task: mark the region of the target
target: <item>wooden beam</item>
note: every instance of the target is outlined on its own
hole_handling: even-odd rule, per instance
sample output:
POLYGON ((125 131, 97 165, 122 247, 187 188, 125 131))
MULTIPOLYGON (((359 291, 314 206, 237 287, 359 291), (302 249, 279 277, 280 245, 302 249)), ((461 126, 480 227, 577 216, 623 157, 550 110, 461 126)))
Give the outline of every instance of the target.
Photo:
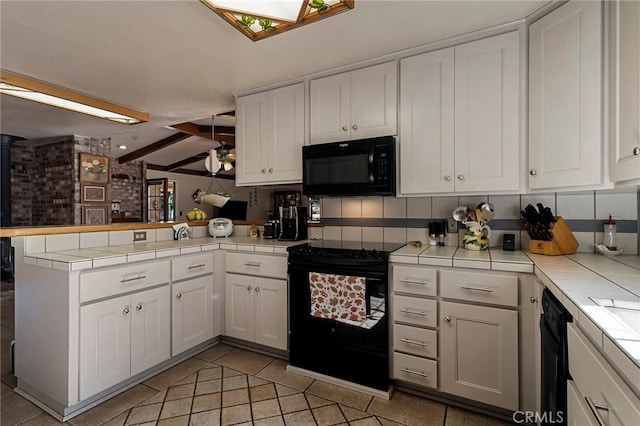
POLYGON ((213 139, 210 127, 208 131, 201 131, 199 126, 197 124, 190 122, 184 122, 186 123, 181 123, 169 126, 171 127, 194 136, 197 136, 208 139, 213 139))
POLYGON ((172 170, 177 169, 183 166, 197 162, 206 159, 209 154, 209 152, 203 152, 179 161, 168 165, 167 169, 171 171, 172 170))
MULTIPOLYGON (((222 134, 235 135, 235 132, 236 128, 232 126, 223 126, 217 125, 215 126, 216 134, 222 134)), ((206 125, 198 125, 198 129, 202 132, 204 133, 209 132, 210 134, 212 127, 213 126, 206 125)))
POLYGON ((185 123, 181 123, 170 126, 171 127, 191 135, 222 142, 226 145, 233 147, 235 147, 235 127, 227 126, 215 126, 216 133, 213 136, 211 132, 213 126, 200 125, 190 122, 185 123))
POLYGON ((172 173, 178 173, 191 175, 206 176, 210 175, 211 174, 207 171, 201 171, 188 169, 184 169, 180 168, 180 169, 171 170, 172 173))
POLYGON ((167 147, 192 136, 187 133, 180 132, 175 134, 156 142, 124 155, 118 158, 118 163, 123 164, 132 161, 167 147))

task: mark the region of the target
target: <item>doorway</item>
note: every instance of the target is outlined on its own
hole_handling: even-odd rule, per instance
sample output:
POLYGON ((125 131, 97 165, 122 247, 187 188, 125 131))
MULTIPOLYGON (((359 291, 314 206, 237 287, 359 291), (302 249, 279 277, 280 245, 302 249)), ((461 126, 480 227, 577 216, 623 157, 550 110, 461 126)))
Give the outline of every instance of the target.
POLYGON ((147 179, 147 221, 152 222, 172 221, 175 220, 175 181, 168 181, 168 178, 147 179))

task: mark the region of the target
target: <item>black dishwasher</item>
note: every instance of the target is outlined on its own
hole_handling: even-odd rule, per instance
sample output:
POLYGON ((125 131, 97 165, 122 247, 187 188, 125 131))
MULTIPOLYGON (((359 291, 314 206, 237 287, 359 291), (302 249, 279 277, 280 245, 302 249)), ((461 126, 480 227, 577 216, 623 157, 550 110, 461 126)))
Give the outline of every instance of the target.
POLYGON ((543 419, 542 425, 550 424, 557 425, 567 425, 567 383, 569 379, 567 337, 567 323, 572 321, 572 316, 549 290, 545 288, 542 295, 542 312, 540 320, 541 340, 541 407, 543 419))

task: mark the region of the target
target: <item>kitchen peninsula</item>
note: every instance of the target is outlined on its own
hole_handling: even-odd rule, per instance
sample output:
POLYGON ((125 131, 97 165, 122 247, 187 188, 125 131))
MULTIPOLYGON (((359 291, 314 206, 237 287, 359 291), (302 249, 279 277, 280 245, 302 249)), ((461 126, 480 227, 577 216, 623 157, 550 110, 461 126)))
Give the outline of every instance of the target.
MULTIPOLYGON (((287 358, 287 247, 300 243, 235 236, 223 239, 209 238, 205 222, 192 222, 194 239, 175 242, 170 224, 120 224, 103 227, 77 227, 63 231, 57 228, 12 230, 16 255, 16 361, 17 391, 59 418, 68 419, 223 339, 232 344, 239 344, 287 358), (260 312, 257 302, 249 312, 240 312, 232 296, 240 291, 224 278, 228 275, 261 281, 261 293, 252 294, 252 299, 268 292, 274 304, 272 311, 260 312), (147 231, 145 242, 133 242, 133 231, 147 231), (141 327, 136 315, 145 315, 146 328, 141 327)), ((640 377, 639 339, 590 298, 595 297, 640 302, 640 266, 637 255, 608 258, 590 253, 554 257, 498 250, 475 252, 451 246, 417 248, 407 245, 390 254, 394 281, 407 272, 432 274, 439 282, 432 293, 440 305, 458 299, 446 277, 491 275, 521 277, 519 292, 505 299, 510 311, 518 314, 519 340, 530 342, 517 348, 522 362, 516 368, 518 395, 508 410, 535 410, 537 394, 534 354, 538 351, 531 342, 537 335, 537 304, 542 286, 551 289, 573 315, 575 323, 616 378, 615 385, 621 389, 627 415, 637 413, 640 377)), ((397 388, 409 387, 428 396, 430 387, 443 396, 464 397, 472 405, 483 400, 433 386, 425 386, 395 376, 397 388)), ((434 326, 442 330, 446 320, 438 318, 434 326)), ((391 338, 392 350, 404 352, 391 338)), ((394 291, 403 293, 393 281, 394 291)), ((487 406, 501 407, 497 402, 487 406)))

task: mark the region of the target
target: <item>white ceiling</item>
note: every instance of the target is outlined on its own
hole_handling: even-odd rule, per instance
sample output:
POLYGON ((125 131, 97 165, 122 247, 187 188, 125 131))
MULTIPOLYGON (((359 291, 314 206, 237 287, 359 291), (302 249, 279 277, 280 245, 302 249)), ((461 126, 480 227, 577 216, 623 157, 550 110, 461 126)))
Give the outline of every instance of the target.
MULTIPOLYGON (((163 126, 197 120, 210 121, 210 116, 235 109, 233 93, 247 90, 398 51, 430 42, 523 18, 545 4, 549 0, 521 0, 499 1, 356 0, 354 10, 257 42, 251 41, 197 0, 169 1, 120 1, 98 0, 70 1, 19 1, 1 0, 0 5, 0 66, 4 69, 150 113, 150 122, 131 127, 6 96, 0 96, 0 132, 30 139, 76 134, 84 136, 112 138, 112 156, 119 156, 176 133, 163 126), (128 151, 116 150, 119 144, 128 144, 128 151)), ((195 136, 142 160, 166 165, 201 152, 204 147, 214 148, 217 144, 195 136)), ((226 119, 216 117, 216 125, 234 124, 226 119)))

